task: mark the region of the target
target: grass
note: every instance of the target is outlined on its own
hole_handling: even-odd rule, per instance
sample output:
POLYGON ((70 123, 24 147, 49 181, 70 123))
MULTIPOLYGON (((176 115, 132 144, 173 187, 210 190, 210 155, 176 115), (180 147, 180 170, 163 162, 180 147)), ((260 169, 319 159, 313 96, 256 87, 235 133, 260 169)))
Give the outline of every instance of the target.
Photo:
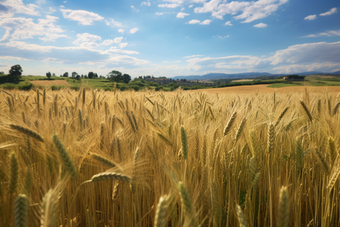
POLYGON ((337 194, 340 189, 340 156, 339 152, 340 122, 336 93, 316 92, 301 88, 302 92, 262 94, 210 94, 178 90, 173 92, 135 91, 114 92, 79 88, 80 90, 63 89, 59 91, 46 90, 30 91, 7 90, 0 93, 0 120, 1 124, 0 139, 0 226, 11 226, 28 221, 28 226, 88 226, 197 226, 307 226, 312 222, 314 226, 340 227, 340 201, 337 194))
POLYGON ((269 85, 268 86, 268 87, 273 88, 279 88, 293 86, 301 86, 300 84, 296 83, 274 83, 269 85))

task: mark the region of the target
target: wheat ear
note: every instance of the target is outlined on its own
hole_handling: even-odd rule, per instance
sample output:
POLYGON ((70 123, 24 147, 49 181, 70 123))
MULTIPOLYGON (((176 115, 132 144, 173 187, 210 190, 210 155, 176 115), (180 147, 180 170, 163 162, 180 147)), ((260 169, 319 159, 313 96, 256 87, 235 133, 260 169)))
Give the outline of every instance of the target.
POLYGON ((188 155, 188 146, 187 135, 185 130, 183 126, 181 126, 181 134, 182 150, 184 158, 185 159, 187 159, 188 155))
POLYGON ((93 176, 89 182, 95 182, 107 180, 117 180, 124 181, 130 183, 131 181, 131 177, 118 173, 112 172, 102 172, 104 173, 97 174, 93 176))
POLYGON ((289 223, 289 199, 287 189, 287 187, 282 187, 280 191, 279 207, 278 220, 278 227, 287 227, 289 223))
POLYGON ((236 207, 237 211, 237 215, 240 225, 240 227, 246 227, 248 226, 243 212, 240 206, 238 204, 236 207))
POLYGON ((237 142, 240 137, 245 125, 245 124, 247 120, 247 119, 245 116, 242 120, 238 129, 235 136, 235 143, 237 142))
POLYGON ((328 184, 327 187, 329 190, 333 190, 332 189, 334 186, 337 180, 340 175, 340 168, 338 168, 336 172, 332 175, 331 179, 330 179, 328 184))
POLYGON ((224 136, 226 136, 230 130, 236 118, 237 114, 236 110, 231 116, 226 126, 225 127, 223 132, 224 136))
POLYGON ((300 100, 300 103, 304 110, 310 121, 312 121, 312 116, 310 112, 305 104, 303 100, 300 100))
POLYGON ((313 149, 315 150, 315 154, 316 153, 318 158, 327 174, 329 173, 329 168, 324 158, 320 152, 318 148, 313 149))
POLYGON ((14 211, 15 227, 27 227, 28 225, 28 199, 26 195, 22 194, 18 195, 14 203, 14 211))
POLYGON ((10 124, 9 126, 13 129, 14 129, 18 131, 35 139, 41 142, 44 142, 44 140, 42 136, 38 133, 34 131, 32 131, 32 130, 18 125, 10 124))
POLYGON ((331 137, 328 137, 329 152, 331 157, 331 161, 332 163, 336 160, 337 154, 335 144, 334 138, 330 136, 331 137))
POLYGON ((42 202, 41 207, 41 212, 40 210, 41 215, 40 219, 41 225, 41 227, 55 227, 56 225, 57 213, 56 215, 57 205, 57 201, 58 201, 55 197, 55 195, 52 189, 50 189, 45 195, 42 202))
POLYGON ((11 175, 9 187, 9 192, 10 194, 14 193, 17 187, 19 174, 19 166, 17 157, 15 153, 16 152, 11 152, 10 157, 11 175))
POLYGON ((296 158, 296 170, 298 175, 300 175, 302 172, 303 167, 304 163, 304 156, 303 152, 302 143, 301 139, 297 139, 296 142, 296 150, 295 154, 296 158))
POLYGON ((274 124, 270 123, 268 127, 267 146, 268 153, 271 153, 274 149, 274 124))
POLYGON ((289 107, 286 107, 281 113, 278 118, 275 124, 275 127, 278 125, 286 113, 288 111, 289 107))
POLYGON ((89 152, 88 155, 92 158, 101 163, 107 166, 112 168, 116 166, 116 164, 107 158, 100 155, 96 153, 89 152))
POLYGON ((63 145, 59 139, 58 139, 57 135, 54 134, 53 137, 53 141, 59 153, 59 155, 62 160, 62 162, 71 176, 73 177, 71 178, 76 178, 77 174, 77 170, 74 164, 71 160, 63 145))
POLYGON ((161 197, 157 206, 156 215, 155 213, 155 218, 154 227, 164 227, 166 223, 167 218, 168 202, 169 196, 167 195, 161 197))

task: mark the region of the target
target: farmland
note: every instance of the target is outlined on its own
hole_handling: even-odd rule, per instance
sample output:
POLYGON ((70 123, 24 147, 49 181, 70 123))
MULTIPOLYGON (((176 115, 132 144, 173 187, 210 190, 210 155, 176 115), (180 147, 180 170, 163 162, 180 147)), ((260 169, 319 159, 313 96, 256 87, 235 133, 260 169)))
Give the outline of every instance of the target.
POLYGON ((298 88, 290 87, 297 90, 289 90, 268 88, 268 92, 257 92, 255 87, 250 93, 249 88, 238 92, 182 91, 166 92, 144 91, 110 91, 83 89, 77 91, 66 88, 58 91, 47 89, 37 89, 28 91, 2 90, 0 96, 0 164, 0 226, 13 226, 16 222, 24 226, 95 226, 305 226, 340 226, 339 177, 340 173, 339 136, 340 118, 338 90, 325 89, 321 87, 298 88))

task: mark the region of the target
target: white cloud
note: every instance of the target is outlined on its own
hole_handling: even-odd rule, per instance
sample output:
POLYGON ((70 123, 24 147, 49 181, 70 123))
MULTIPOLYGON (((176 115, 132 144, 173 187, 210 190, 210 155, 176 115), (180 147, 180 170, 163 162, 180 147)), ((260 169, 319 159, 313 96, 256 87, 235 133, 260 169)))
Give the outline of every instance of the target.
POLYGON ((315 20, 317 16, 315 15, 310 15, 308 16, 307 16, 303 19, 306 20, 315 20))
POLYGON ((212 37, 216 38, 214 37, 218 38, 223 39, 230 37, 228 36, 230 35, 224 36, 217 35, 212 37))
POLYGON ((189 56, 185 56, 182 58, 192 58, 201 57, 205 55, 191 55, 189 56))
POLYGON ((81 34, 77 34, 77 39, 72 43, 76 44, 80 44, 86 42, 93 42, 101 40, 101 37, 100 36, 87 33, 83 33, 81 34))
POLYGON ((261 28, 266 28, 268 25, 264 23, 261 22, 261 23, 255 25, 252 27, 261 28))
POLYGON ((191 8, 195 5, 190 5, 187 7, 191 8))
POLYGON ((199 24, 200 22, 200 20, 194 19, 192 21, 191 19, 188 23, 187 21, 187 24, 199 24))
POLYGON ((220 0, 212 0, 204 3, 203 7, 197 7, 194 9, 195 13, 211 13, 214 18, 222 19, 225 14, 235 15, 241 12, 241 14, 233 17, 236 19, 244 19, 243 23, 248 23, 260 19, 267 17, 278 10, 279 6, 287 2, 287 0, 270 0, 246 1, 234 1, 228 2, 220 0))
POLYGON ((232 26, 233 26, 231 22, 232 21, 228 21, 223 25, 232 26))
POLYGON ((203 21, 199 24, 202 25, 209 25, 211 22, 212 21, 207 19, 203 21))
POLYGON ((165 13, 163 12, 156 12, 155 14, 158 16, 163 15, 165 13))
POLYGON ((268 58, 271 59, 271 65, 276 65, 280 63, 290 63, 297 64, 313 62, 323 62, 340 63, 340 41, 336 42, 330 43, 323 42, 311 43, 299 44, 290 46, 286 49, 276 51, 273 57, 268 58))
POLYGON ((175 16, 178 18, 185 18, 183 17, 187 16, 191 14, 180 12, 175 16))
POLYGON ((32 18, 22 18, 24 17, 16 18, 3 18, 0 22, 0 26, 6 29, 6 31, 4 35, 0 41, 10 39, 14 40, 27 39, 31 39, 35 36, 42 36, 40 40, 47 41, 53 41, 58 38, 63 37, 68 37, 65 35, 59 33, 65 32, 60 27, 54 24, 59 18, 54 16, 46 15, 46 19, 38 19, 38 23, 34 23, 32 18))
POLYGON ((121 42, 123 39, 123 37, 116 37, 114 40, 110 39, 104 40, 102 44, 100 45, 111 45, 115 43, 117 44, 121 42))
POLYGON ((122 23, 118 22, 111 18, 109 20, 105 20, 105 22, 107 26, 116 27, 122 27, 123 26, 122 23))
POLYGON ((36 4, 41 5, 46 3, 46 0, 36 0, 36 4))
POLYGON ((335 13, 337 13, 337 8, 335 7, 333 8, 328 11, 324 13, 318 14, 321 16, 327 16, 331 15, 335 13))
POLYGON ((129 44, 127 43, 120 43, 119 46, 121 48, 123 48, 127 46, 129 44))
POLYGON ((65 38, 69 36, 62 34, 50 33, 46 33, 45 36, 46 37, 40 38, 39 39, 46 42, 47 41, 54 41, 59 38, 65 37, 65 38))
POLYGON ((40 7, 34 4, 26 4, 26 5, 21 1, 23 0, 1 0, 0 7, 1 5, 0 12, 0 18, 7 17, 13 17, 14 14, 23 14, 37 16, 39 15, 39 12, 35 10, 40 7))
POLYGON ((122 29, 118 29, 118 32, 122 34, 124 33, 124 30, 122 29))
POLYGON ((131 9, 136 12, 139 12, 139 9, 135 8, 135 6, 133 5, 131 5, 131 9))
POLYGON ((165 8, 175 8, 181 5, 174 3, 171 4, 159 4, 158 7, 165 8))
POLYGON ((79 22, 79 24, 86 25, 93 25, 94 23, 94 21, 101 21, 105 19, 99 15, 95 13, 83 10, 76 10, 64 9, 60 9, 64 17, 69 19, 74 20, 79 22))
POLYGON ((191 19, 188 23, 187 21, 186 24, 196 24, 205 25, 209 25, 211 22, 211 20, 208 20, 208 19, 201 22, 200 20, 194 19, 192 21, 191 19))
POLYGON ((136 27, 131 29, 130 30, 131 35, 132 34, 136 33, 139 29, 136 27))
POLYGON ((126 50, 118 49, 115 47, 111 47, 110 49, 105 51, 107 53, 122 54, 138 54, 140 53, 136 51, 126 50))
POLYGON ((279 73, 285 73, 289 74, 290 73, 302 72, 319 71, 329 72, 332 71, 337 71, 336 68, 340 66, 340 63, 331 63, 325 62, 327 63, 315 63, 304 65, 300 64, 296 64, 285 66, 275 67, 272 69, 276 71, 279 73), (331 70, 333 68, 336 70, 331 70))
POLYGON ((149 2, 143 2, 142 1, 141 6, 146 5, 147 6, 151 6, 151 3, 149 2))
POLYGON ((331 30, 329 31, 316 34, 312 34, 305 36, 304 36, 300 38, 311 37, 316 37, 325 36, 329 37, 334 36, 340 36, 340 30, 331 30))

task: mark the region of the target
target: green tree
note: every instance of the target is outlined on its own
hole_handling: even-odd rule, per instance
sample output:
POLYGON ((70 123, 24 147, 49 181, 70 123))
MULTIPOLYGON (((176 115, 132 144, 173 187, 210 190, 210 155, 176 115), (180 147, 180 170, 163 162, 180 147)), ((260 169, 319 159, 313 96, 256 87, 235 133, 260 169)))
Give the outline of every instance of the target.
POLYGON ((0 75, 4 75, 4 72, 2 71, 0 71, 0 75))
POLYGON ((63 75, 63 77, 68 77, 68 72, 65 72, 63 75))
POLYGON ((124 81, 124 77, 123 77, 121 72, 114 70, 112 71, 108 74, 108 79, 112 80, 110 81, 118 82, 122 82, 124 81))
POLYGON ((76 78, 78 74, 77 72, 72 72, 72 78, 76 78))
POLYGON ((125 74, 124 73, 123 78, 124 83, 128 84, 129 82, 130 80, 131 82, 131 76, 127 74, 125 74))
POLYGON ((9 71, 9 72, 11 79, 15 80, 19 80, 21 77, 23 71, 20 65, 18 64, 13 66, 12 66, 10 70, 9 71))
POLYGON ((94 79, 94 73, 93 72, 89 72, 88 74, 88 78, 92 79, 93 77, 94 79))
POLYGON ((49 80, 51 77, 51 73, 49 72, 47 72, 46 74, 46 78, 47 76, 49 80))

